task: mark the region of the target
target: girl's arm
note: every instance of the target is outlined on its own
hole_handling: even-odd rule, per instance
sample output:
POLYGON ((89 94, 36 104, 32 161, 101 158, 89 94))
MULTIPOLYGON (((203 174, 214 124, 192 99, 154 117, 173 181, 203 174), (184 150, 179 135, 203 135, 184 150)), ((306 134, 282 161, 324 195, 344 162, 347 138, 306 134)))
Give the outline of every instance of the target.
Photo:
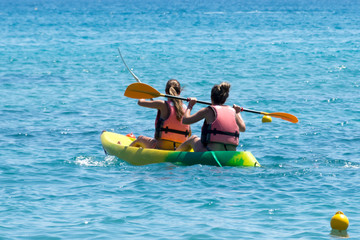
POLYGON ((183 118, 182 123, 185 124, 189 125, 197 122, 205 118, 208 110, 208 108, 203 108, 197 112, 192 115, 190 115, 192 108, 195 104, 196 102, 196 98, 190 98, 190 100, 187 108, 185 111, 183 118))
POLYGON ((153 100, 139 99, 138 101, 138 105, 143 107, 152 108, 160 109, 164 104, 164 101, 162 100, 153 100))
POLYGON ((238 125, 240 132, 245 132, 246 128, 246 126, 244 120, 243 120, 241 115, 240 113, 242 110, 242 108, 234 104, 233 107, 234 108, 236 112, 236 117, 235 115, 237 125, 238 125))
POLYGON ((162 118, 166 118, 168 115, 169 114, 167 104, 162 100, 149 100, 141 99, 139 100, 138 101, 138 105, 144 107, 156 109, 160 110, 161 115, 159 116, 162 118))

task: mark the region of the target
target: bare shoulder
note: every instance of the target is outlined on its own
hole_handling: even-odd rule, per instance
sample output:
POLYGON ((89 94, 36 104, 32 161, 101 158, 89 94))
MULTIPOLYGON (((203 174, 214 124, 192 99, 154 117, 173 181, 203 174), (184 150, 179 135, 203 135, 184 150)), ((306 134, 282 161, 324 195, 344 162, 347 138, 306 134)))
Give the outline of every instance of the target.
POLYGON ((205 107, 201 109, 193 115, 196 121, 198 121, 202 119, 206 119, 208 121, 209 117, 210 119, 212 115, 213 117, 213 112, 210 107, 205 107))
POLYGON ((213 107, 212 109, 209 105, 209 107, 204 108, 204 118, 205 118, 207 123, 212 123, 215 119, 215 113, 213 109, 213 107))
POLYGON ((207 107, 203 107, 205 108, 200 109, 196 114, 204 118, 212 113, 212 112, 211 108, 207 107))

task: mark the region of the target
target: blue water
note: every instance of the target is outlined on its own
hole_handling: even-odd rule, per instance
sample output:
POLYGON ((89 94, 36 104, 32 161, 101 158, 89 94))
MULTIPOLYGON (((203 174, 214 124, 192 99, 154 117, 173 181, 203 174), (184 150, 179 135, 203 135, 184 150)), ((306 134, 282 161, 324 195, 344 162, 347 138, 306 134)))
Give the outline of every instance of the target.
MULTIPOLYGON (((342 210, 350 220, 348 236, 353 239, 360 239, 359 191, 360 145, 360 3, 356 1, 268 1, 264 0, 248 1, 143 1, 72 1, 68 0, 52 1, 0 0, 0 239, 333 239, 338 237, 331 234, 330 220, 336 211, 342 210), (117 52, 119 46, 129 66, 140 79, 162 92, 168 78, 177 78, 184 85, 183 97, 193 96, 208 102, 211 86, 227 80, 232 86, 228 102, 259 111, 292 113, 300 119, 298 125, 274 118, 272 123, 262 123, 260 114, 242 113, 247 126, 238 149, 251 151, 261 164, 262 168, 237 168, 194 165, 188 167, 165 164, 133 166, 103 153, 99 137, 102 130, 153 136, 155 111, 137 106, 136 101, 122 96, 126 87, 135 81, 124 66, 117 52)), ((193 132, 199 135, 201 123, 192 125, 193 132)), ((195 105, 194 111, 204 106, 195 105)))

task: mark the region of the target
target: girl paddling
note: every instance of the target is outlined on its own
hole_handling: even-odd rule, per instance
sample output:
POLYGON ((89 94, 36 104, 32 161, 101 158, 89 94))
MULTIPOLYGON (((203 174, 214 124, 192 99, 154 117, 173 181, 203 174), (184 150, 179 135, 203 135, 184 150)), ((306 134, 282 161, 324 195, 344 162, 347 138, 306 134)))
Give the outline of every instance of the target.
POLYGON ((236 148, 239 143, 239 132, 244 132, 246 128, 245 123, 242 118, 240 113, 242 108, 234 104, 233 107, 223 105, 224 104, 229 95, 230 85, 229 83, 224 82, 219 85, 215 85, 212 89, 211 94, 211 99, 212 105, 202 109, 192 115, 189 114, 196 102, 196 98, 190 98, 189 103, 184 115, 183 120, 183 124, 193 124, 203 119, 205 120, 202 129, 201 138, 194 135, 178 147, 176 151, 189 151, 192 147, 195 152, 214 151, 236 151, 236 148))
MULTIPOLYGON (((138 101, 138 105, 149 108, 153 108, 159 110, 155 122, 155 134, 154 138, 147 137, 143 136, 139 136, 130 146, 161 149, 168 150, 174 150, 190 136, 191 134, 190 126, 182 123, 182 119, 186 108, 181 100, 173 99, 165 101, 163 100, 149 100, 141 99, 138 101)), ((172 79, 167 82, 165 90, 166 94, 176 96, 180 95, 182 89, 179 82, 174 79, 172 79)))

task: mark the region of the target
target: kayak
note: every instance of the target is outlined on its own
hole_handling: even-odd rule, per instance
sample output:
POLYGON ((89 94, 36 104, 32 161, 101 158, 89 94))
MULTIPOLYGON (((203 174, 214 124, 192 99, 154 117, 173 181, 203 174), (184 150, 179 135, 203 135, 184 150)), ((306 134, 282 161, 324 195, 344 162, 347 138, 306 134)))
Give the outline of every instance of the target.
POLYGON ((197 164, 219 166, 229 166, 256 167, 261 165, 259 163, 250 151, 225 151, 189 152, 181 152, 165 150, 141 148, 128 146, 137 138, 116 133, 104 131, 101 135, 101 143, 106 154, 115 156, 120 159, 132 165, 143 165, 168 162, 178 165, 193 165, 197 164))

